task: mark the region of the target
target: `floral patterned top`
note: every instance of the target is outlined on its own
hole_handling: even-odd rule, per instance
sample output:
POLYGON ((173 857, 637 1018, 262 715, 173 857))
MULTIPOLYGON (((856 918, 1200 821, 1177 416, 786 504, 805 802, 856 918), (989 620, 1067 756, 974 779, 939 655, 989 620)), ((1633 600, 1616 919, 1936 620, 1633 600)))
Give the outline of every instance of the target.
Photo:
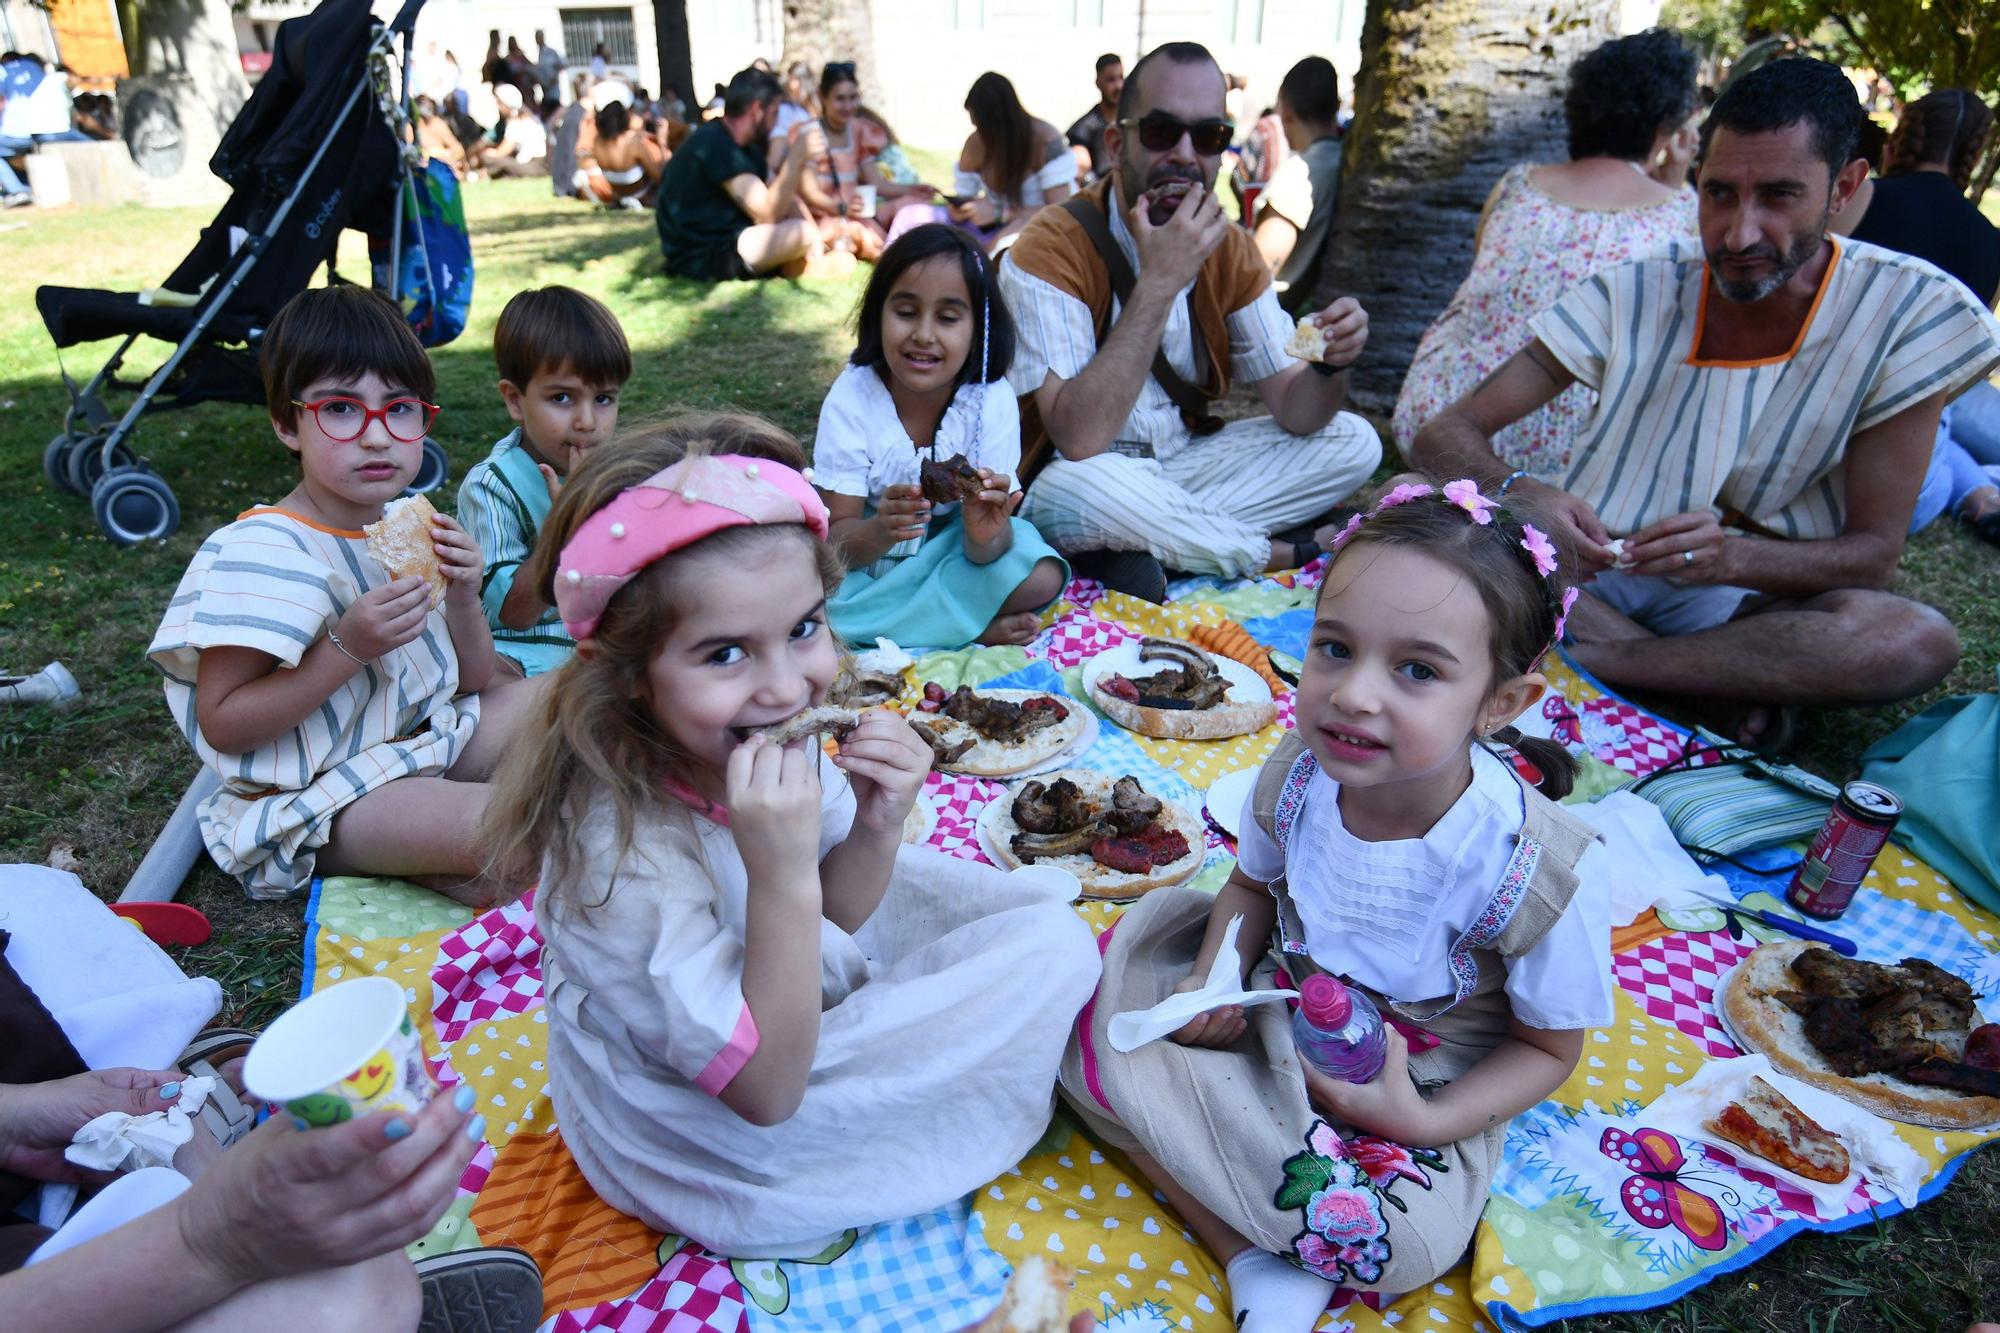
MULTIPOLYGON (((1697 235, 1696 200, 1690 189, 1651 207, 1593 211, 1558 203, 1534 187, 1529 178, 1535 164, 1519 164, 1502 178, 1489 210, 1473 267, 1444 311, 1425 332, 1405 378, 1393 418, 1393 436, 1405 457, 1418 429, 1534 339, 1528 323, 1572 285, 1609 266, 1649 253, 1665 242, 1697 235)), ((1575 384, 1548 404, 1494 436, 1493 451, 1509 465, 1545 479, 1559 480, 1570 465, 1573 440, 1592 410, 1594 393, 1575 384)))

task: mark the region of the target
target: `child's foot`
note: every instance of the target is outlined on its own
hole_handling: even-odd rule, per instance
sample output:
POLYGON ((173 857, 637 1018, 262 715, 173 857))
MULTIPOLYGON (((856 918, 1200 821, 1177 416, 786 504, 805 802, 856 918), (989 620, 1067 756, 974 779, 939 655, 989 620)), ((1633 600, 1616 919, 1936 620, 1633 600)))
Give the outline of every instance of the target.
POLYGON ((1238 1253, 1225 1268, 1238 1333, 1310 1333, 1333 1296, 1336 1284, 1295 1267, 1272 1254, 1251 1246, 1238 1253))
POLYGON ((1031 641, 1039 631, 1040 623, 1039 616, 1031 610, 995 616, 976 641, 991 646, 1024 645, 1031 641))

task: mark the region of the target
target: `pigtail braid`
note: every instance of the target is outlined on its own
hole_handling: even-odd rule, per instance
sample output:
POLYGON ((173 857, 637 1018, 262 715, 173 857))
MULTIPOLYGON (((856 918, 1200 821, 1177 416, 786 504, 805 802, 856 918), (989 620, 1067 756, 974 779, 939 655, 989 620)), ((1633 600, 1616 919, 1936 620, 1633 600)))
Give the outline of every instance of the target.
POLYGON ((1542 774, 1541 781, 1536 785, 1542 794, 1554 800, 1561 800, 1573 790, 1578 768, 1576 760, 1566 748, 1554 740, 1523 735, 1517 728, 1510 725, 1495 729, 1488 739, 1516 750, 1542 774))

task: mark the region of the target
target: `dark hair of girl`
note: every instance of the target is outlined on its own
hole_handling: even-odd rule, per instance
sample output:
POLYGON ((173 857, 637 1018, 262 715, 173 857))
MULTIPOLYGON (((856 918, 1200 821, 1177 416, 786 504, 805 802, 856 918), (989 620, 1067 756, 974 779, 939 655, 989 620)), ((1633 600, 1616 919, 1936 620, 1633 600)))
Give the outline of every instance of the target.
POLYGON ((834 61, 826 64, 823 68, 818 88, 822 96, 830 94, 835 87, 844 82, 857 82, 857 70, 856 63, 852 61, 834 61))
POLYGON ((1015 352, 1015 327, 992 272, 994 261, 987 257, 977 240, 957 227, 933 222, 911 229, 884 250, 873 268, 854 317, 857 341, 850 363, 882 369, 886 359, 882 336, 882 312, 902 275, 921 263, 943 256, 957 258, 971 304, 972 341, 966 360, 955 379, 955 386, 981 381, 983 365, 986 383, 1004 379, 1015 352))
POLYGON ((623 101, 613 101, 597 109, 594 115, 594 128, 598 138, 607 140, 616 139, 625 133, 630 123, 630 111, 623 101))
POLYGON ((1021 103, 1011 82, 999 73, 988 71, 974 80, 964 105, 986 149, 984 164, 986 177, 995 194, 1010 200, 1017 199, 1022 184, 1034 168, 1037 143, 1034 122, 1021 103))
MULTIPOLYGON (((1542 577, 1522 543, 1524 521, 1546 533, 1555 530, 1551 519, 1511 501, 1483 525, 1473 521, 1463 509, 1443 498, 1440 481, 1422 478, 1438 489, 1433 494, 1370 514, 1333 556, 1326 570, 1365 546, 1396 546, 1418 549, 1458 571, 1478 594, 1492 624, 1493 686, 1533 670, 1553 641, 1563 590, 1562 576, 1542 577)), ((1493 732, 1490 739, 1518 750, 1542 775, 1538 790, 1555 800, 1572 790, 1577 768, 1575 760, 1559 742, 1523 735, 1509 725, 1493 732)))
POLYGON ((1890 140, 1891 150, 1887 176, 1911 174, 1925 164, 1942 165, 1961 192, 1969 189, 1974 172, 1994 126, 1994 112, 1974 94, 1962 89, 1939 89, 1907 105, 1890 140))

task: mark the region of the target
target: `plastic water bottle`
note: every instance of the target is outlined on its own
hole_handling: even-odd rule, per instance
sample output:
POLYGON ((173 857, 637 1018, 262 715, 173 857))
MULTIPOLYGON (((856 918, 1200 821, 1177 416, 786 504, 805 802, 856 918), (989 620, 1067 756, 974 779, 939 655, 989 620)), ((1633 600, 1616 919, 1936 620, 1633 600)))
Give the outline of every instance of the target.
POLYGON ((1295 1042, 1302 1057, 1320 1071, 1333 1078, 1356 1084, 1369 1083, 1380 1071, 1385 1063, 1386 1041, 1381 1015, 1367 996, 1353 991, 1331 976, 1319 972, 1307 978, 1300 987, 1300 1004, 1291 1017, 1295 1042))

